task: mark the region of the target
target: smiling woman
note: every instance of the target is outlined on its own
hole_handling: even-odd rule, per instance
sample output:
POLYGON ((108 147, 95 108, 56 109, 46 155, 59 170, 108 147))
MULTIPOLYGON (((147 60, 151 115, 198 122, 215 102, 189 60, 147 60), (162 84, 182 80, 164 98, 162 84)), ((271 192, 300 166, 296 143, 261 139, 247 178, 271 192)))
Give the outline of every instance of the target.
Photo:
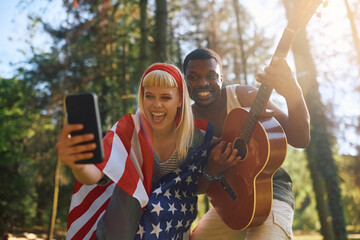
POLYGON ((77 160, 90 157, 95 144, 89 142, 94 136, 87 134, 69 137, 69 133, 82 129, 81 125, 72 124, 66 125, 60 135, 57 147, 60 160, 71 168, 78 181, 76 185, 70 208, 67 239, 109 239, 109 235, 116 237, 110 239, 146 239, 153 234, 160 239, 188 239, 190 226, 197 214, 196 207, 197 199, 196 195, 198 178, 210 145, 211 131, 206 134, 195 128, 188 94, 185 81, 179 69, 173 65, 158 63, 149 67, 141 79, 138 94, 139 110, 134 114, 127 114, 120 119, 106 135, 103 141, 105 158, 101 164, 76 164, 77 160), (181 212, 181 214, 175 214, 175 210, 181 212), (119 220, 124 224, 118 225, 119 220), (83 232, 83 228, 89 229, 83 232))
MULTIPOLYGON (((183 77, 179 69, 172 65, 162 64, 164 65, 155 64, 148 69, 143 75, 138 93, 139 110, 144 113, 147 119, 152 127, 159 140, 164 138, 169 140, 173 139, 179 151, 180 158, 183 158, 188 149, 186 147, 192 138, 192 133, 194 128, 193 123, 193 117, 190 105, 190 100, 183 77), (176 123, 172 119, 176 119, 178 126, 172 125, 176 123), (170 138, 176 136, 176 139, 170 138), (159 117, 163 114, 163 118, 159 117), (155 119, 153 115, 157 115, 155 119)), ((157 144, 156 139, 154 139, 156 144, 157 144)))

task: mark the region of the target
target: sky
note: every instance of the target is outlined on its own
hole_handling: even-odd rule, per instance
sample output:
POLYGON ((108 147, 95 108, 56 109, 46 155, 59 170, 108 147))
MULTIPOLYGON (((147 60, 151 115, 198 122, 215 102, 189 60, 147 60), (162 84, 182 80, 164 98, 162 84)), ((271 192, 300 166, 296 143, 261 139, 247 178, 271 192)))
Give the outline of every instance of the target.
MULTIPOLYGON (((17 61, 22 59, 21 54, 16 51, 17 45, 20 46, 20 43, 16 44, 15 41, 10 41, 9 37, 15 36, 21 34, 24 29, 21 26, 21 30, 14 25, 14 16, 18 15, 16 9, 15 10, 16 5, 16 1, 0 0, 0 29, 2 29, 2 34, 0 34, 0 76, 5 77, 10 77, 11 72, 9 68, 9 62, 13 61, 17 61)), ((17 21, 20 22, 25 20, 22 16, 18 16, 17 21)))
MULTIPOLYGON (((16 63, 20 61, 24 61, 29 55, 29 49, 25 41, 30 41, 34 42, 36 46, 40 46, 46 50, 51 46, 51 39, 45 34, 36 34, 34 39, 31 39, 27 30, 28 24, 27 15, 33 13, 34 11, 39 12, 44 14, 46 20, 52 23, 58 23, 64 19, 61 9, 61 1, 57 0, 53 1, 50 3, 46 0, 0 0, 0 28, 2 32, 0 35, 0 76, 7 78, 14 76, 13 68, 10 63, 16 63), (28 5, 30 1, 32 5, 28 5)), ((37 30, 41 32, 43 30, 39 29, 37 30)))

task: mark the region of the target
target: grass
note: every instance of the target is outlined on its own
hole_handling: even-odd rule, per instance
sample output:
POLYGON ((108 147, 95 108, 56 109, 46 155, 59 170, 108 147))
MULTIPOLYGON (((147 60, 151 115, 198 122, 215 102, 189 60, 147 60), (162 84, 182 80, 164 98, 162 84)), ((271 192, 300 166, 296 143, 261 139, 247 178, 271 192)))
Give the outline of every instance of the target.
MULTIPOLYGON (((294 240, 323 240, 323 238, 321 234, 317 232, 299 231, 300 230, 296 231, 295 229, 294 234, 294 240)), ((360 240, 360 234, 351 234, 349 232, 348 236, 348 239, 351 240, 360 240)))

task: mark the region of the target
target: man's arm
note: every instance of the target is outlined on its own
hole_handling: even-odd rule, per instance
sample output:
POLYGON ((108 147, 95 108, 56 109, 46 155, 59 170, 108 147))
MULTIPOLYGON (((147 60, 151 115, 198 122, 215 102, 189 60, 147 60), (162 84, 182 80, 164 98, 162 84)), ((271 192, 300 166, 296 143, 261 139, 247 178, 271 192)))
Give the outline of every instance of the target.
MULTIPOLYGON (((265 68, 265 74, 258 73, 256 76, 256 80, 261 83, 265 83, 276 90, 281 95, 285 98, 288 110, 288 114, 285 113, 271 101, 268 102, 266 108, 274 111, 272 116, 274 116, 283 128, 286 134, 288 142, 292 146, 300 148, 304 148, 309 144, 310 138, 310 117, 303 95, 302 90, 285 59, 278 59, 273 61, 272 66, 265 68)), ((257 88, 250 86, 238 86, 236 91, 241 105, 244 107, 251 107, 257 93, 257 88)))
MULTIPOLYGON (((284 114, 281 110, 275 112, 275 117, 283 127, 287 137, 288 143, 294 147, 303 148, 307 147, 310 141, 310 118, 308 110, 305 101, 303 97, 301 88, 298 88, 299 93, 295 93, 293 90, 294 95, 286 99, 287 107, 288 111, 288 115, 284 114)), ((273 103, 268 103, 271 104, 275 106, 273 103)))

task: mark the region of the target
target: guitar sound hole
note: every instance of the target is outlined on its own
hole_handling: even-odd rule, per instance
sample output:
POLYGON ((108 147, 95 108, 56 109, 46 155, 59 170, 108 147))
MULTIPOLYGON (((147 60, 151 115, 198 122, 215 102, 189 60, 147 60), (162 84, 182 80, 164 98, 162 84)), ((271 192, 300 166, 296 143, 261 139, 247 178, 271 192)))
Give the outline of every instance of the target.
POLYGON ((233 149, 237 149, 238 151, 237 156, 241 156, 241 159, 245 159, 247 154, 247 146, 244 140, 240 138, 239 138, 235 139, 235 140, 233 144, 233 149))

